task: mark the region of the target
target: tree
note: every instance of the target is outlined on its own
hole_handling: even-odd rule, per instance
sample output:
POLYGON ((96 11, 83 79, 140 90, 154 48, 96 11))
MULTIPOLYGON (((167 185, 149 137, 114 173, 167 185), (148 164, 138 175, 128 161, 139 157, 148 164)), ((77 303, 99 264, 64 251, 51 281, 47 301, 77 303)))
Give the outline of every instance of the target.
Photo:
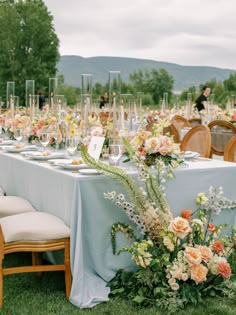
POLYGON ((9 2, 0 5, 0 56, 0 80, 1 84, 0 89, 0 94, 4 95, 6 91, 6 82, 11 81, 15 82, 15 94, 19 96, 22 104, 24 104, 25 88, 25 80, 35 80, 35 92, 40 89, 44 91, 44 94, 48 93, 48 81, 50 77, 55 77, 57 71, 56 66, 59 59, 59 40, 55 32, 53 24, 53 18, 42 0, 19 0, 12 4, 9 2))
POLYGON ((165 92, 168 93, 170 99, 172 95, 172 93, 174 80, 172 76, 164 69, 160 68, 162 69, 156 70, 158 69, 146 70, 143 74, 142 70, 140 70, 136 71, 131 74, 130 73, 130 78, 131 82, 133 82, 134 89, 136 92, 140 91, 146 94, 151 94, 154 102, 158 104, 162 98, 165 92))

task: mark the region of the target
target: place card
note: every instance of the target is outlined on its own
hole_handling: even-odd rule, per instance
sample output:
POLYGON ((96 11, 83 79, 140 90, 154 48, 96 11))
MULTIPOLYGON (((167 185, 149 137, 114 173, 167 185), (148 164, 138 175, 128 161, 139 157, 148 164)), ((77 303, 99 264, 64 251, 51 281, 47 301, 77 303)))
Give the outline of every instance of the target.
POLYGON ((89 155, 95 159, 96 160, 98 160, 101 154, 103 145, 105 139, 104 137, 94 136, 91 139, 91 140, 88 147, 88 151, 89 155))

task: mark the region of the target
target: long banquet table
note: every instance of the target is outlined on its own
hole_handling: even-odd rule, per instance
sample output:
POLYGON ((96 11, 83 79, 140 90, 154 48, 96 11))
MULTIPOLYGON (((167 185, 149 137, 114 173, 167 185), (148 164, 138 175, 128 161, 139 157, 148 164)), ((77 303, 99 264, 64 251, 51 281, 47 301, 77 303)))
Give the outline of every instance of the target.
MULTIPOLYGON (((91 307, 101 302, 107 301, 109 290, 106 286, 106 282, 114 276, 117 270, 130 264, 129 254, 125 253, 115 257, 112 253, 110 234, 111 225, 117 221, 128 222, 125 213, 103 197, 103 193, 114 190, 121 191, 122 187, 112 179, 103 175, 87 176, 63 170, 53 166, 46 162, 39 162, 26 159, 20 154, 11 154, 0 151, 0 184, 9 195, 15 195, 23 197, 29 200, 37 210, 48 212, 61 218, 71 227, 71 264, 73 279, 70 300, 73 304, 81 308, 91 307)), ((176 179, 168 181, 166 185, 166 194, 174 215, 178 215, 181 210, 188 208, 195 209, 196 207, 194 199, 199 192, 208 190, 210 185, 223 187, 226 196, 232 200, 236 199, 235 189, 236 169, 236 164, 217 160, 200 159, 193 162, 187 162, 188 166, 177 169, 176 174, 176 179)), ((224 210, 219 217, 221 222, 231 222, 236 228, 236 210, 224 210)), ((118 240, 118 246, 125 244, 125 239, 120 236, 118 240)))

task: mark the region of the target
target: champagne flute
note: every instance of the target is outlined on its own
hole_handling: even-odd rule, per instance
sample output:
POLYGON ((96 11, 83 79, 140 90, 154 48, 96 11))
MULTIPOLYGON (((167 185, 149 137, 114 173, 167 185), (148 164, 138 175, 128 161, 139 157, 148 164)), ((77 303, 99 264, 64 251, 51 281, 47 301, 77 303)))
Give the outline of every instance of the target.
POLYGON ((50 141, 50 132, 46 131, 41 131, 39 135, 39 140, 44 149, 45 152, 46 150, 46 148, 50 141))
POLYGON ((68 137, 70 138, 66 138, 66 149, 69 155, 74 155, 75 151, 77 150, 78 142, 78 138, 76 137, 68 137))
POLYGON ((17 141, 17 142, 19 146, 21 139, 22 141, 23 136, 23 132, 22 128, 16 128, 14 131, 14 137, 17 141))
POLYGON ((117 164, 120 159, 122 155, 122 144, 118 142, 110 142, 109 147, 109 162, 112 166, 113 165, 117 166, 117 164))

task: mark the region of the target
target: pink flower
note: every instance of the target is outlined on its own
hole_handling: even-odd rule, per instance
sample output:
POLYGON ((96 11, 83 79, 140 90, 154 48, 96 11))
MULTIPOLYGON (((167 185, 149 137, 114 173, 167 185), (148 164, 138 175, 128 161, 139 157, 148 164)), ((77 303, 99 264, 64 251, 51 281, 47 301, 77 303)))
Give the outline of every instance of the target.
POLYGON ((160 138, 161 144, 162 146, 171 147, 172 145, 172 141, 170 137, 165 136, 161 136, 160 138))
POLYGON ((160 151, 158 152, 162 155, 167 155, 169 152, 169 147, 165 146, 161 146, 158 151, 160 151))
POLYGON ((231 268, 229 263, 224 261, 222 261, 218 263, 218 271, 221 276, 225 279, 229 278, 231 275, 231 268))
POLYGON ((208 268, 201 264, 197 265, 195 265, 191 267, 191 279, 194 280, 197 285, 198 283, 206 281, 206 277, 208 272, 208 268))

